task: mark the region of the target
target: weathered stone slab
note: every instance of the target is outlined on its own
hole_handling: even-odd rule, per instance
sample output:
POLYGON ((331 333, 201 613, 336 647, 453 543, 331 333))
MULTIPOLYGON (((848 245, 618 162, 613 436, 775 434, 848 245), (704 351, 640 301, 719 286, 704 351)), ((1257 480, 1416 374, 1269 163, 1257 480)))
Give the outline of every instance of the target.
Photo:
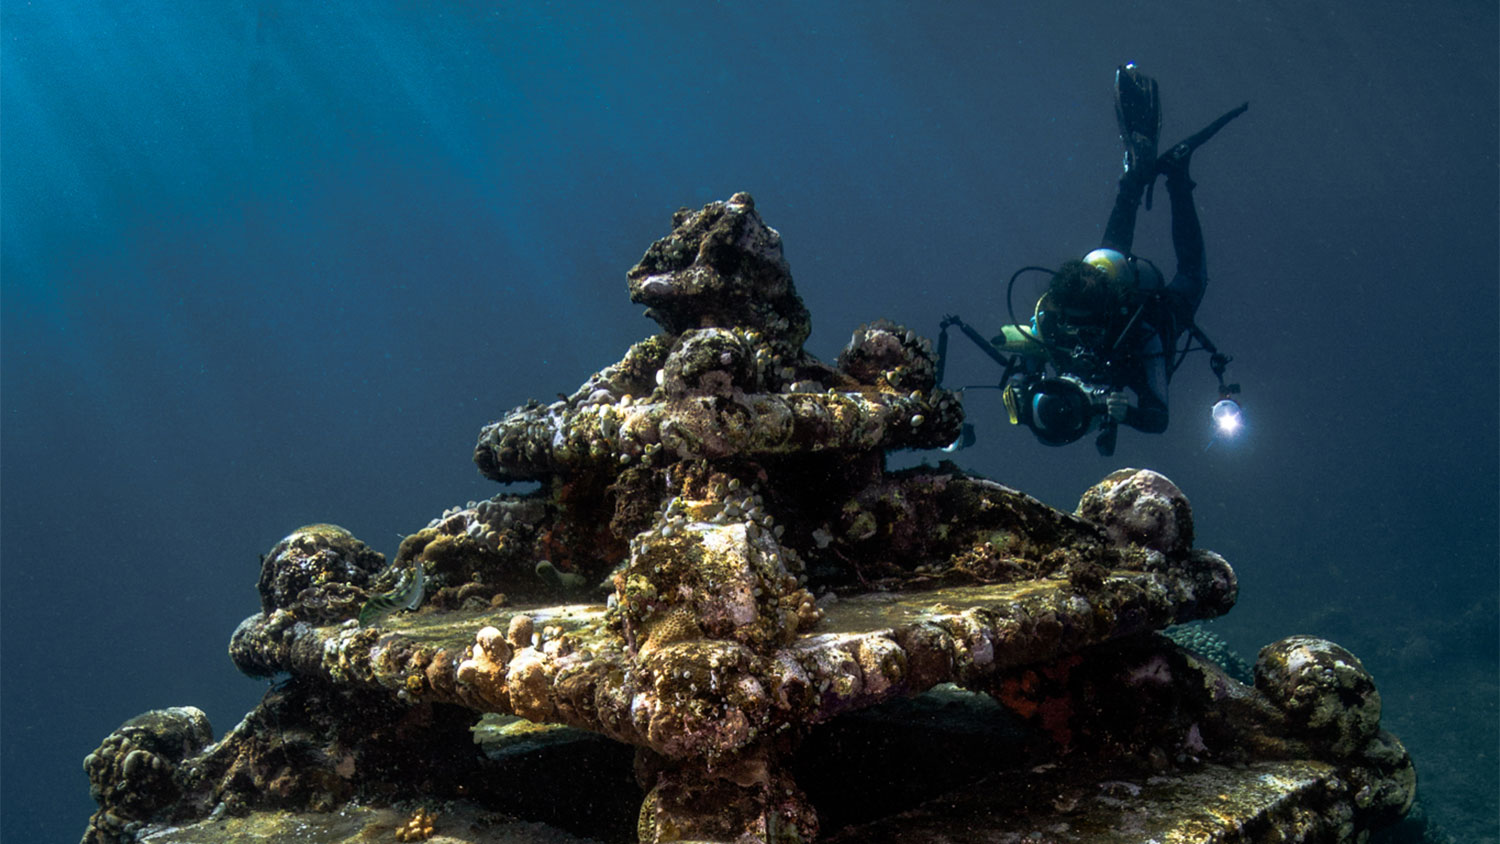
POLYGON ((372 842, 426 841, 430 844, 606 844, 595 839, 579 837, 545 824, 512 820, 499 813, 464 804, 449 804, 436 813, 433 835, 423 838, 397 838, 397 832, 407 826, 415 813, 380 807, 348 805, 335 812, 257 812, 241 818, 230 817, 178 826, 147 827, 136 840, 140 844, 265 844, 270 841, 285 844, 365 844, 372 842))
POLYGON ((1352 796, 1332 765, 1306 760, 1256 762, 1240 767, 1209 765, 1190 772, 1147 776, 1092 770, 1083 778, 1075 770, 1056 765, 998 776, 895 817, 848 829, 824 840, 834 844, 944 844, 959 841, 993 844, 1126 844, 1210 842, 1226 844, 1295 844, 1352 839, 1353 827, 1341 812, 1327 810, 1341 801, 1352 804, 1352 796))
MULTIPOLYGON (((608 609, 599 605, 569 605, 474 613, 419 613, 392 617, 382 628, 315 627, 278 614, 253 616, 237 631, 232 648, 241 667, 261 673, 292 672, 340 684, 385 689, 408 700, 447 703, 588 729, 662 752, 651 717, 667 696, 674 707, 713 706, 722 717, 745 721, 744 739, 791 724, 812 723, 948 682, 968 684, 998 669, 1048 661, 1119 637, 1219 614, 1230 608, 1236 589, 1232 570, 1216 554, 1198 553, 1186 564, 1158 572, 1109 572, 1093 592, 1082 592, 1069 580, 1052 579, 986 586, 942 587, 923 592, 867 594, 829 602, 817 627, 762 660, 749 659, 735 643, 700 639, 658 649, 638 660, 610 628, 608 609), (714 691, 737 683, 757 686, 747 709, 714 691), (705 680, 697 691, 677 689, 669 675, 683 671, 703 671, 705 680), (506 641, 482 631, 519 628, 531 630, 525 641, 506 641)), ((714 744, 713 753, 731 752, 743 745, 714 744)))

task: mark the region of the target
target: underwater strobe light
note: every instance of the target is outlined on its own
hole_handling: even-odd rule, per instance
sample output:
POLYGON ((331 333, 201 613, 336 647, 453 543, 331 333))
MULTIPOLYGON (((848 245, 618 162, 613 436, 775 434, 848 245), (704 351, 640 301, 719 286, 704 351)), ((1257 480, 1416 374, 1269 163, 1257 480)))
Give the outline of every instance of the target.
MULTIPOLYGON (((1245 426, 1241 406, 1230 397, 1241 392, 1239 383, 1226 384, 1224 380, 1225 369, 1232 358, 1215 350, 1211 354, 1210 366, 1218 382, 1218 389, 1219 400, 1212 406, 1211 415, 1213 426, 1213 436, 1205 447, 1205 452, 1218 440, 1233 440, 1245 426)), ((1212 349, 1212 344, 1198 331, 1195 335, 1205 348, 1212 349)))
POLYGON ((1222 397, 1213 406, 1211 412, 1213 427, 1213 435, 1203 451, 1209 450, 1217 441, 1233 441, 1245 425, 1241 408, 1237 402, 1227 397, 1222 397))
POLYGON ((1213 405, 1211 412, 1216 438, 1231 438, 1237 434, 1243 425, 1242 411, 1237 402, 1228 398, 1223 398, 1213 405))

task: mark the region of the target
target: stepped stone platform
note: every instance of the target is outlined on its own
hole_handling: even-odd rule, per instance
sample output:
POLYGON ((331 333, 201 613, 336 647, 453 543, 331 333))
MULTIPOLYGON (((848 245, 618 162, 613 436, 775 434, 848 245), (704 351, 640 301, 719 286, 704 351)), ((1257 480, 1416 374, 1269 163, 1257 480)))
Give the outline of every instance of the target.
POLYGON ((391 562, 334 524, 296 529, 263 558, 259 611, 233 631, 229 656, 247 675, 283 678, 242 722, 217 741, 198 709, 161 709, 129 720, 84 761, 99 806, 84 842, 315 841, 1198 841, 1353 841, 1406 813, 1416 778, 1400 741, 1379 729, 1380 695, 1356 657, 1326 640, 1295 636, 1265 647, 1247 686, 1205 655, 1155 631, 1229 612, 1238 593, 1235 573, 1222 557, 1194 546, 1190 502, 1169 479, 1148 470, 1120 470, 1093 486, 1070 514, 948 462, 889 472, 889 450, 938 448, 957 438, 963 417, 959 397, 937 385, 930 342, 888 321, 860 327, 832 367, 802 350, 811 325, 780 248, 746 193, 673 216, 673 228, 628 274, 630 295, 662 328, 559 401, 526 403, 481 430, 473 457, 486 478, 541 486, 451 508, 405 539, 391 562))

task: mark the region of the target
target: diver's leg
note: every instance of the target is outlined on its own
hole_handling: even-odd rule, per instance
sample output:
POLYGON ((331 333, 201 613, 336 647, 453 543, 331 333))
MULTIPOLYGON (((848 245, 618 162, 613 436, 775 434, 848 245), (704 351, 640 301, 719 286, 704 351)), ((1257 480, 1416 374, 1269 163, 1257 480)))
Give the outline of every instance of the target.
POLYGON ((1131 250, 1138 211, 1146 185, 1146 183, 1127 174, 1121 177, 1114 204, 1107 222, 1101 244, 1103 248, 1113 249, 1127 255, 1131 254, 1131 250))
POLYGON ((1117 68, 1115 80, 1115 108, 1120 137, 1125 150, 1124 167, 1114 205, 1107 223, 1101 246, 1129 255, 1131 251, 1138 209, 1145 189, 1155 180, 1157 172, 1157 145, 1161 122, 1159 94, 1156 82, 1130 64, 1117 68))
POLYGON ((1159 168, 1166 176, 1166 187, 1170 200, 1172 223, 1172 236, 1177 262, 1177 270, 1168 287, 1177 300, 1178 315, 1181 326, 1190 323, 1203 297, 1207 281, 1204 239, 1192 192, 1195 186, 1188 174, 1188 153, 1179 146, 1161 158, 1159 168))
POLYGON ((1166 187, 1170 198, 1172 221, 1172 237, 1180 275, 1201 278, 1206 277, 1206 263, 1204 241, 1201 227, 1192 193, 1194 184, 1187 179, 1177 180, 1168 179, 1166 187))

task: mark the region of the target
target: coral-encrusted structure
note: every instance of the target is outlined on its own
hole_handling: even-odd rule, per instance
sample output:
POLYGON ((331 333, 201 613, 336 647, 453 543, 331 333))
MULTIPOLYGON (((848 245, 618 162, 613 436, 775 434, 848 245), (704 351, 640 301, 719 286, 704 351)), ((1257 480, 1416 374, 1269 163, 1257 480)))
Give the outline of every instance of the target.
MULTIPOLYGON (((473 460, 493 481, 540 481, 540 489, 457 506, 404 540, 392 564, 331 524, 298 529, 266 555, 259 583, 263 610, 234 631, 229 653, 252 676, 289 675, 243 723, 214 745, 197 710, 170 710, 131 720, 85 763, 101 804, 84 841, 121 842, 156 824, 212 818, 202 840, 231 840, 231 825, 287 812, 334 812, 347 824, 354 806, 400 808, 403 836, 440 834, 492 840, 495 821, 442 828, 485 811, 518 813, 505 764, 469 736, 479 718, 502 715, 585 730, 636 749, 634 772, 645 793, 634 829, 605 831, 613 840, 787 842, 819 837, 819 812, 795 775, 800 748, 821 723, 950 684, 988 694, 1024 741, 986 766, 1003 784, 965 789, 966 803, 1018 837, 1042 829, 1053 840, 1343 841, 1402 815, 1411 800, 1415 776, 1400 742, 1379 730, 1379 694, 1356 658, 1331 643, 1298 637, 1266 648, 1252 689, 1152 631, 1225 613, 1236 599, 1236 575, 1220 556, 1193 547, 1192 509, 1178 487, 1153 471, 1119 471, 1086 493, 1073 515, 949 464, 887 472, 888 450, 939 447, 957 437, 963 414, 956 396, 938 387, 929 342, 886 321, 859 328, 833 367, 802 350, 811 326, 782 254, 779 234, 762 221, 746 193, 674 216, 672 229, 628 274, 630 296, 662 327, 562 401, 526 404, 481 430, 473 460), (360 627, 359 607, 420 566, 426 589, 420 608, 360 627), (1099 830, 1140 830, 1140 837, 1102 838, 1099 830), (1023 790, 1006 783, 1043 764, 1023 790), (985 804, 986 787, 1008 796, 985 804)), ((930 809, 823 830, 839 840, 947 840, 941 814, 930 809)))

